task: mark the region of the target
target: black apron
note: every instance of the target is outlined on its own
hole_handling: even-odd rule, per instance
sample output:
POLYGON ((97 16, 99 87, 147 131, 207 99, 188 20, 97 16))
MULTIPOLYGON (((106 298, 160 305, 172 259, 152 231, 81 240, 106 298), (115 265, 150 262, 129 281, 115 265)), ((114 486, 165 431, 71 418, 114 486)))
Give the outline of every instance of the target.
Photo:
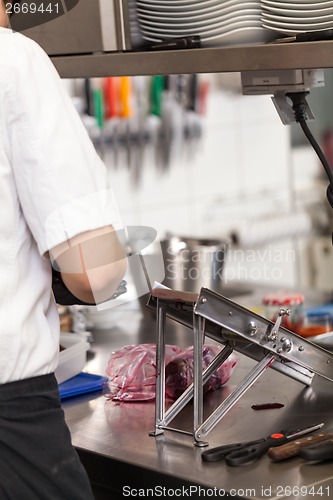
POLYGON ((72 445, 69 430, 64 419, 64 414, 61 408, 57 382, 53 373, 51 374, 0 385, 0 500, 89 500, 94 499, 86 472, 79 460, 78 456, 72 445))

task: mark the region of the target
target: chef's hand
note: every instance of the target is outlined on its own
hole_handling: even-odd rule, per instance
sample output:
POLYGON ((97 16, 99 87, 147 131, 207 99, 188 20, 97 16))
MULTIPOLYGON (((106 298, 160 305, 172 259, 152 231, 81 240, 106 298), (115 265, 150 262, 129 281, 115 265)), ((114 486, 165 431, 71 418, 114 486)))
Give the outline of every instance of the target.
POLYGON ((53 248, 49 252, 53 268, 60 272, 62 281, 71 293, 81 301, 88 304, 97 304, 110 299, 116 291, 127 269, 126 256, 123 248, 119 240, 116 232, 111 225, 102 228, 82 233, 53 248))

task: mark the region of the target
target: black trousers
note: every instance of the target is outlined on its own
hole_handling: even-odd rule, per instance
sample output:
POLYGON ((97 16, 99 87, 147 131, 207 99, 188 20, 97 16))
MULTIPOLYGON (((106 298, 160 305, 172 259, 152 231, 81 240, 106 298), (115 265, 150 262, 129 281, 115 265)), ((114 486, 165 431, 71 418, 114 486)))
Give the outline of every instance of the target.
POLYGON ((93 496, 87 475, 71 442, 70 434, 61 407, 57 383, 54 375, 50 374, 20 381, 0 385, 0 500, 92 500, 93 496))

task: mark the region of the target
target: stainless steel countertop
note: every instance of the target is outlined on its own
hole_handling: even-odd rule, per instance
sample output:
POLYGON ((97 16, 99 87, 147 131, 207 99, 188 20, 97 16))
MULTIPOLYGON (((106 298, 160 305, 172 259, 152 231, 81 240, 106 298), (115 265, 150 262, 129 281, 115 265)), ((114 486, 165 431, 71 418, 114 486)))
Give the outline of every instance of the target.
MULTIPOLYGON (((298 458, 274 464, 266 455, 251 465, 235 468, 222 463, 203 463, 201 457, 202 449, 195 447, 191 436, 167 431, 156 438, 149 436, 149 432, 154 428, 154 403, 117 403, 110 401, 100 392, 73 398, 63 402, 63 407, 74 445, 80 451, 91 455, 92 464, 98 457, 98 468, 104 466, 109 473, 98 479, 102 483, 119 491, 125 486, 136 488, 153 488, 164 478, 167 485, 188 487, 194 485, 230 492, 234 498, 263 499, 305 499, 328 498, 333 495, 333 481, 332 462, 310 465, 298 458), (130 475, 132 466, 141 472, 136 476, 130 475)), ((309 388, 269 368, 206 437, 211 447, 226 443, 259 438, 284 429, 295 429, 309 425, 324 422, 323 430, 333 430, 333 384, 317 376, 309 388), (273 402, 284 403, 284 408, 261 411, 251 410, 251 404, 273 402)), ((108 330, 94 330, 94 342, 89 353, 85 371, 103 375, 111 352, 125 345, 141 343, 155 342, 155 322, 151 310, 143 314, 137 302, 114 309, 113 323, 108 330)), ((255 362, 238 354, 239 362, 230 380, 223 389, 206 395, 206 410, 210 412, 235 388, 255 362)), ((167 343, 188 346, 191 342, 191 331, 168 320, 167 343)), ((189 404, 173 422, 171 426, 191 431, 193 406, 189 404)), ((237 301, 245 306, 248 299, 243 296, 237 301)), ((192 490, 192 498, 197 498, 192 490)))

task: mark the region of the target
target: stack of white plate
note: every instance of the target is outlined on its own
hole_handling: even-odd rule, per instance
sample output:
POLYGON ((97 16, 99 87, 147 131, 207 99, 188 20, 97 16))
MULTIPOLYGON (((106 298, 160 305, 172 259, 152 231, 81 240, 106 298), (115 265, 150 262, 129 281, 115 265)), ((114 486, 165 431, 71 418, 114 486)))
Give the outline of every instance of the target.
POLYGON ((186 37, 197 35, 201 37, 202 46, 210 46, 253 43, 262 43, 272 39, 272 32, 263 27, 261 21, 261 4, 260 0, 176 0, 137 0, 137 11, 138 21, 143 38, 149 42, 157 42, 166 40, 171 38, 186 37))
POLYGON ((294 34, 313 31, 325 30, 333 28, 333 1, 313 0, 288 0, 283 1, 275 0, 261 0, 262 8, 262 24, 265 28, 276 31, 283 34, 294 34))
POLYGON ((137 12, 136 7, 136 0, 129 0, 128 3, 129 21, 129 25, 131 41, 132 48, 138 48, 143 44, 143 40, 139 25, 138 24, 137 12))

